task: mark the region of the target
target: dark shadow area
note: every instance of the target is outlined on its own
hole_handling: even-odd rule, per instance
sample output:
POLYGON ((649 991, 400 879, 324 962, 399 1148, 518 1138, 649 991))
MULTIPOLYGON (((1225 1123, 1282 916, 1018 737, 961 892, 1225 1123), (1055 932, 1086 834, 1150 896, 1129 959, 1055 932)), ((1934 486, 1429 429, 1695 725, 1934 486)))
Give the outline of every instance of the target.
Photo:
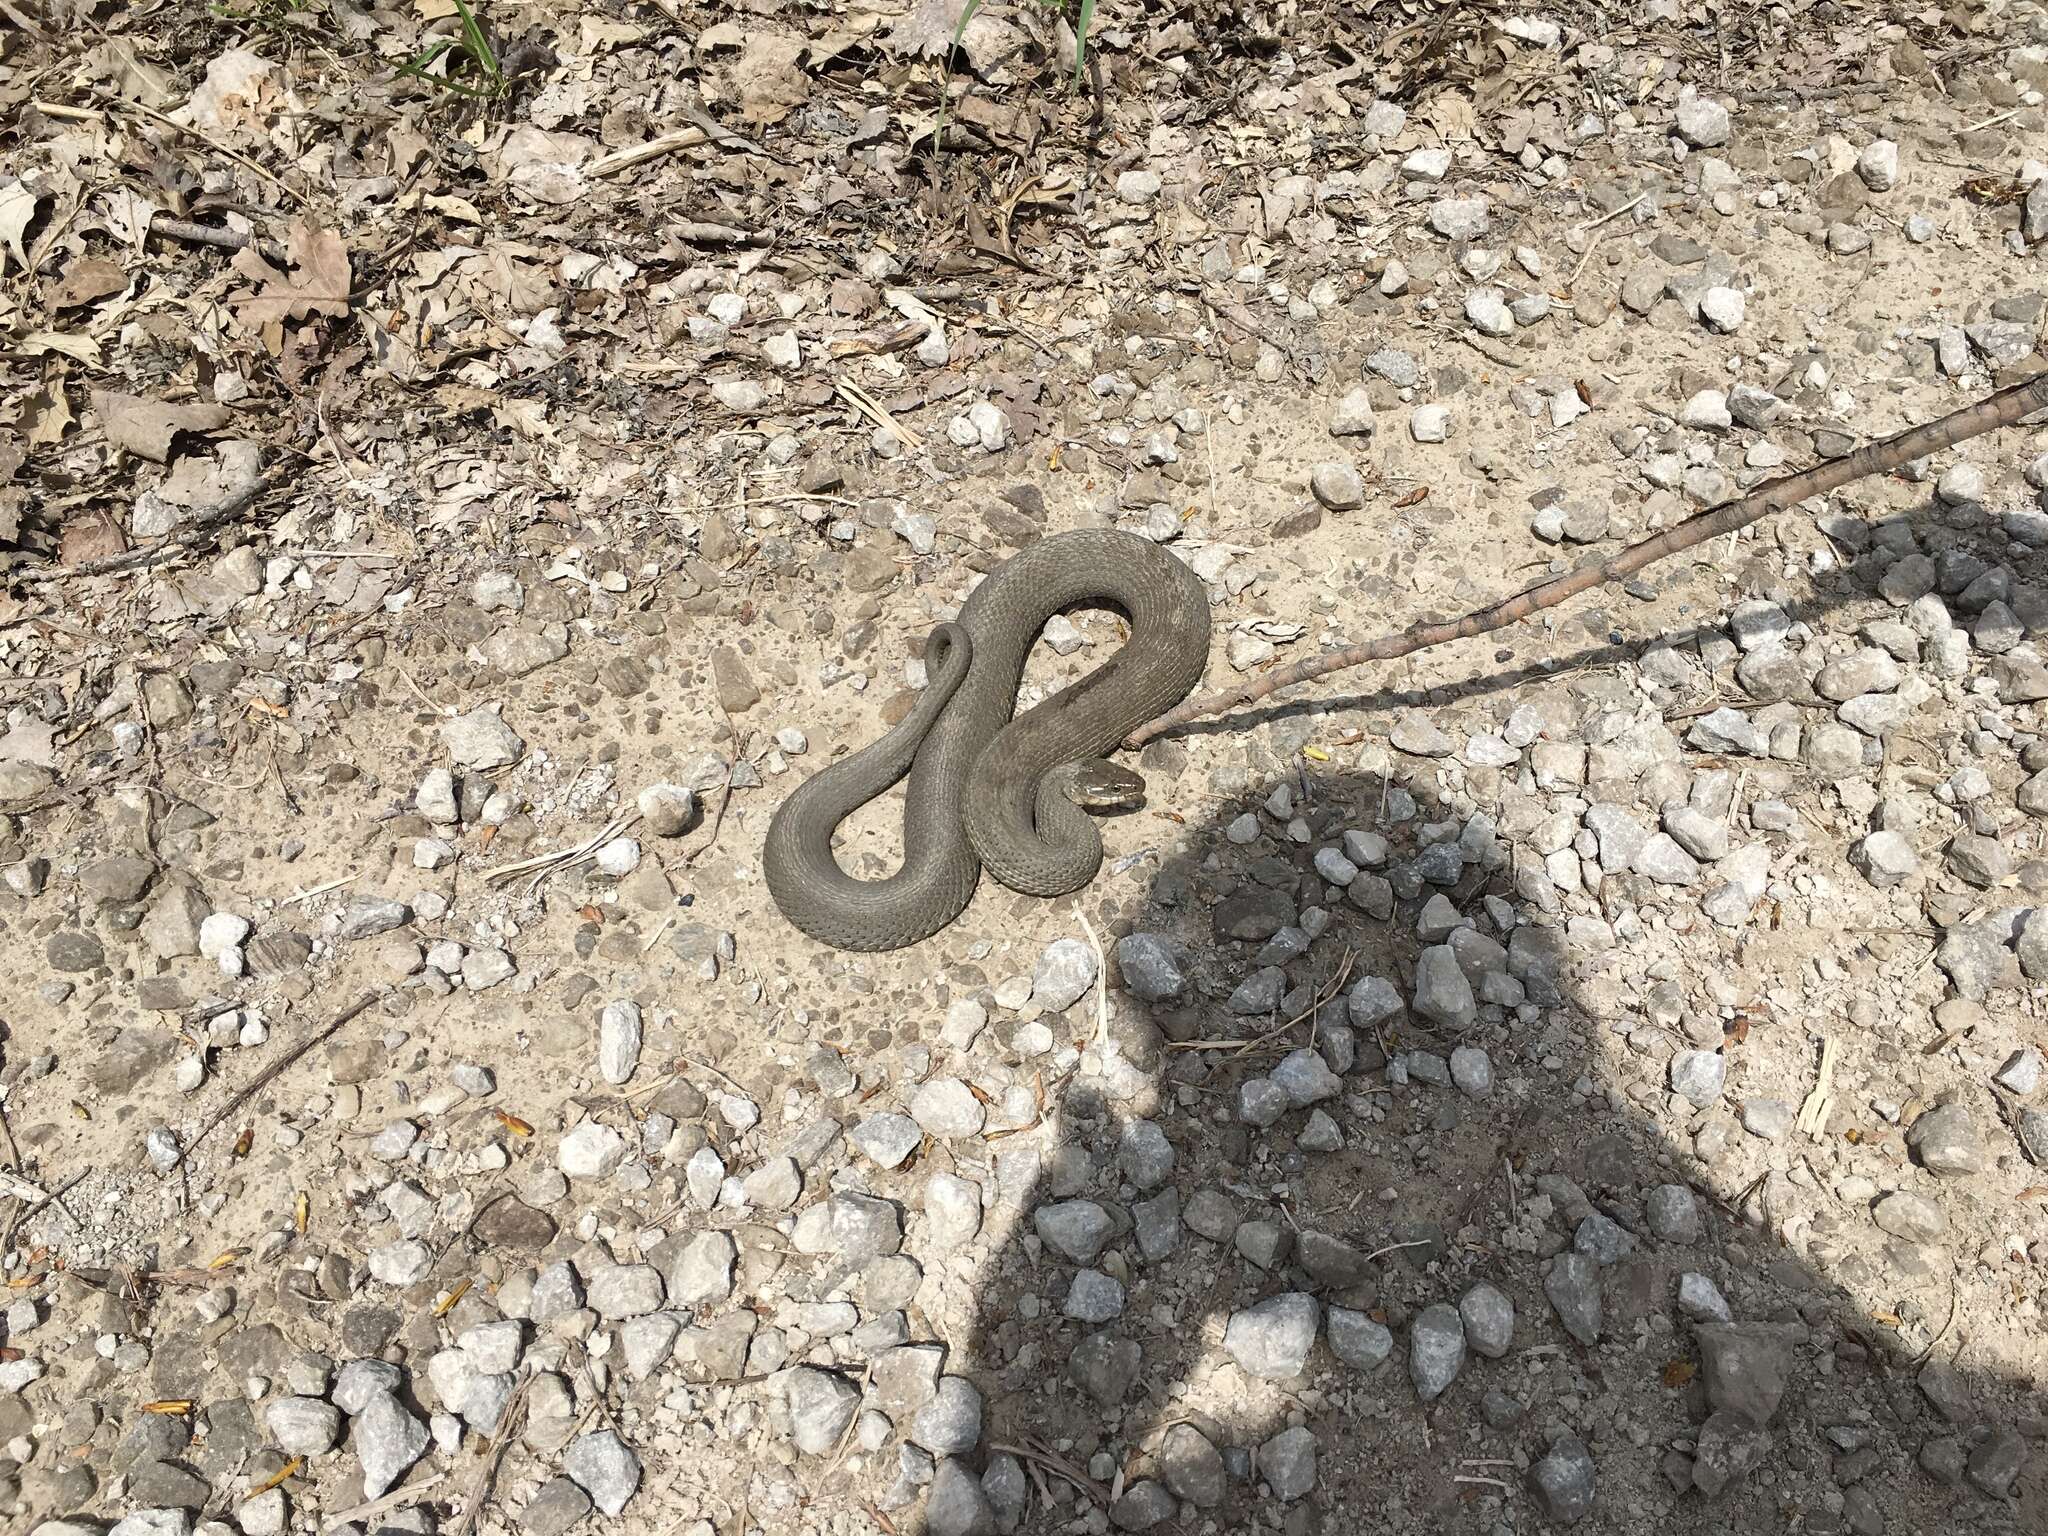
MULTIPOLYGON (((1100 879, 1085 901, 1111 958, 1103 1024, 1095 990, 1040 1022, 1083 1053, 1072 1073, 1045 1065, 1047 1128, 992 1140, 983 1169, 929 1149, 925 1169, 995 1183, 984 1232, 1008 1232, 977 1272, 972 1333, 948 1338, 946 1368, 985 1394, 981 1444, 889 1517, 897 1531, 1538 1531, 2038 1531, 2048 1527, 2048 1406, 2031 1380, 1951 1364, 1980 1321, 1957 1313, 1976 1255, 1888 1235, 1870 1217, 1879 1189, 1905 1188, 1979 1216, 1987 1193, 1931 1177, 1865 1102, 1838 1102, 1819 1142, 1786 1123, 1812 1083, 1813 1040, 1773 1004, 1797 971, 1761 886, 1713 902, 1736 926, 1696 917, 1717 875, 1675 892, 1633 872, 1606 876, 1596 900, 1549 901, 1498 830, 1531 813, 1514 768, 1467 777, 1453 804, 1437 786, 1444 763, 1388 752, 1391 774, 1266 759, 1195 792, 1169 744, 1148 754, 1154 806, 1207 805, 1202 818, 1157 816, 1157 858, 1100 879), (1450 1384, 1425 1403, 1410 1372, 1419 1332, 1437 1376, 1463 1351, 1450 1384), (1727 1077, 1698 1107, 1672 1093, 1672 1059, 1687 1050, 1688 1078, 1727 1077), (1498 1339, 1500 1296, 1513 1308, 1512 1333, 1498 1339)), ((1734 795, 1732 844, 1787 848, 1726 771, 1692 756, 1645 773, 1629 815, 1654 831, 1661 794, 1734 795)), ((1901 1087, 1917 1083, 1919 1015, 1870 1020, 1829 1029, 1878 1028, 1897 1039, 1901 1087)), ((2019 1156, 1982 1083, 1964 1094, 1991 1159, 2019 1156)), ((1542 694, 1556 738, 1576 742, 1600 694, 1542 694)), ((1834 935, 1835 958, 1872 975, 1897 957, 1877 940, 1834 935)), ((1010 1043, 1031 1020, 990 1007, 1005 1062, 1028 1078, 1033 1063, 1010 1043)), ((902 1492, 932 1469, 908 1450, 902 1492)))

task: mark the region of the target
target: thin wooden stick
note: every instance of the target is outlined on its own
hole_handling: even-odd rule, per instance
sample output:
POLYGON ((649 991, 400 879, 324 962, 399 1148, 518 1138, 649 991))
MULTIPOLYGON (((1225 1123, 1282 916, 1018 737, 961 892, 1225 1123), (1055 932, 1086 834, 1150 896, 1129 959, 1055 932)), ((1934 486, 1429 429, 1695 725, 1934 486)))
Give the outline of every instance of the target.
POLYGON ((179 1152, 167 1174, 181 1169, 190 1155, 208 1135, 283 1072, 378 1001, 379 993, 367 992, 325 1025, 316 1030, 263 1070, 245 1087, 234 1095, 179 1152))
POLYGON ((104 106, 134 112, 144 116, 166 129, 195 141, 234 161, 273 186, 276 190, 296 203, 304 204, 304 198, 275 174, 249 156, 231 148, 192 126, 179 122, 165 113, 139 102, 117 98, 106 92, 99 97, 104 106))
POLYGON ((600 177, 707 142, 710 136, 704 129, 695 125, 597 157, 584 168, 587 176, 600 177))
POLYGON ((387 1493, 379 1498, 337 1512, 324 1520, 322 1530, 332 1533, 345 1525, 370 1518, 421 1502, 430 1490, 448 1478, 448 1473, 435 1473, 387 1493))
POLYGON ((150 219, 149 232, 180 241, 236 251, 254 246, 267 261, 281 265, 289 259, 285 248, 250 234, 223 227, 176 219, 159 215, 150 219))
POLYGON ((493 1446, 467 1490, 465 1514, 458 1536, 473 1536, 495 1480, 509 1450, 518 1438, 517 1431, 526 1411, 528 1397, 534 1378, 530 1374, 521 1380, 516 1391, 501 1415, 493 1446))
POLYGON ((921 436, 898 420, 860 386, 847 379, 834 379, 834 387, 840 395, 878 425, 891 431, 913 452, 922 450, 924 442, 921 436))
POLYGON ((1627 547, 1602 562, 1585 565, 1451 621, 1417 624, 1363 643, 1298 661, 1247 685, 1197 696, 1133 731, 1123 744, 1130 749, 1190 722, 1247 706, 1286 688, 1362 664, 1399 658, 1426 649, 1499 630, 1588 590, 1622 581, 1649 565, 1859 479, 1890 472, 1911 461, 2015 423, 2048 405, 2048 372, 1936 420, 1861 447, 1850 454, 1767 482, 1741 498, 1719 505, 1627 547))

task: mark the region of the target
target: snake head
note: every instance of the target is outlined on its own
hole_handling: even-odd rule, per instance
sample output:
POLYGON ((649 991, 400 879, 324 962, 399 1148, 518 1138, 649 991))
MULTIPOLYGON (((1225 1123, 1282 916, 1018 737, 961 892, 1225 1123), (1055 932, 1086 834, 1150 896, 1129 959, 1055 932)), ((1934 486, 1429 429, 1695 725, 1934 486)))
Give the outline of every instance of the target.
POLYGON ((1067 765, 1061 772, 1061 787, 1067 798, 1080 807, 1090 810, 1129 809, 1142 803, 1147 782, 1136 772, 1102 758, 1086 758, 1067 765))

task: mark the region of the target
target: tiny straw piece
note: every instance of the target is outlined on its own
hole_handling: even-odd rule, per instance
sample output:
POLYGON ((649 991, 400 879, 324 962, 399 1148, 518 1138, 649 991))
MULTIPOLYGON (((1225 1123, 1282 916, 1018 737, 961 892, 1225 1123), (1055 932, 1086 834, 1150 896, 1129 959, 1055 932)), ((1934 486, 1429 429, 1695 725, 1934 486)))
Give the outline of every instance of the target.
POLYGON ((1816 1141, 1822 1138, 1827 1119, 1834 1105, 1832 1080, 1840 1048, 1838 1039, 1832 1036, 1823 1038, 1816 1085, 1805 1099, 1796 1123, 1797 1128, 1816 1141))
POLYGON ((1108 1026, 1106 956, 1101 942, 1077 900, 1073 909, 1075 917, 1082 927, 1093 950, 1097 965, 1097 1020, 1096 1043, 1099 1048, 1108 1042, 1108 1026))
POLYGON ((920 435, 903 424, 876 401, 860 386, 846 379, 834 379, 834 385, 838 393, 877 425, 893 432, 913 453, 924 448, 924 441, 920 435))
POLYGON ((496 867, 485 873, 487 884, 499 884, 531 871, 537 871, 544 875, 557 867, 572 864, 595 853, 598 848, 622 834, 640 820, 637 812, 629 812, 616 817, 603 828, 583 841, 569 848, 535 856, 496 867))

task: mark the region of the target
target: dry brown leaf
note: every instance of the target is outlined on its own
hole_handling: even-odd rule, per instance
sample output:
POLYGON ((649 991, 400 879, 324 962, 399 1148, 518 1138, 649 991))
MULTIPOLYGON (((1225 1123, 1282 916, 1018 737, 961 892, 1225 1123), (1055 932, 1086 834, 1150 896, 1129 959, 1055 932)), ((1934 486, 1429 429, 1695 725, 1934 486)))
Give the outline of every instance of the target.
POLYGON ((99 76, 113 81, 116 92, 123 98, 155 107, 163 107, 173 96, 175 83, 170 76, 142 58, 134 42, 123 38, 105 37, 103 41, 86 56, 99 76))
POLYGON ((807 44, 803 39, 768 33, 751 34, 733 71, 740 92, 742 116, 751 123, 767 125, 779 122, 810 96, 810 81, 798 65, 807 44))
POLYGON ((74 565, 123 553, 128 547, 123 532, 112 518, 103 511, 89 511, 66 519, 59 537, 59 559, 62 564, 74 565))
POLYGON ((29 763, 52 769, 58 766, 55 743, 56 725, 26 717, 21 723, 14 726, 0 740, 0 759, 29 763))
POLYGON ((173 115, 219 138, 254 137, 259 135, 268 116, 284 104, 282 72, 277 65, 246 49, 230 49, 209 61, 206 76, 185 107, 173 115))
POLYGON ((104 259, 87 257, 73 261, 51 292, 52 307, 59 309, 74 308, 123 291, 127 285, 127 275, 118 264, 104 259))
POLYGON ((470 200, 453 195, 429 194, 423 198, 423 205, 428 211, 439 213, 449 218, 481 226, 485 223, 484 215, 470 200))
POLYGON ((1447 141, 1471 140, 1475 137, 1477 126, 1477 113, 1471 99, 1458 91, 1439 91, 1417 115, 1432 126, 1447 141))
POLYGON ((176 405, 112 391, 93 390, 90 405, 109 441, 123 450, 159 463, 168 462, 173 439, 178 432, 207 433, 217 431, 229 423, 232 414, 222 406, 198 404, 176 405))
POLYGON ((576 204, 587 195, 587 184, 582 167, 597 155, 597 141, 585 135, 568 132, 549 132, 526 124, 513 129, 497 148, 481 157, 490 174, 534 201, 556 206, 576 204))
POLYGON ((641 42, 649 35, 647 29, 632 23, 586 15, 580 18, 580 46, 577 51, 579 57, 589 57, 608 51, 614 47, 629 46, 641 42))
POLYGON ((159 205, 142 196, 132 188, 124 186, 116 189, 98 203, 110 234, 139 254, 143 251, 150 224, 161 210, 159 205))
POLYGON ((921 0, 904 14, 883 39, 884 46, 896 54, 914 57, 934 57, 949 49, 967 0, 921 0))
POLYGON ((63 395, 63 383, 57 379, 46 379, 20 400, 20 437, 33 449, 45 449, 53 442, 60 442, 78 417, 72 415, 72 402, 63 395))
POLYGON ((253 487, 261 475, 257 444, 245 439, 229 439, 221 444, 218 453, 189 453, 181 455, 155 493, 164 501, 174 506, 203 510, 216 508, 253 487))
MULTIPOLYGON (((951 50, 965 0, 919 0, 882 39, 883 46, 898 57, 924 58, 939 57, 951 50)), ((960 38, 959 52, 970 68, 979 74, 1027 40, 1024 33, 984 9, 977 9, 960 38)))
MULTIPOLYGON (((33 220, 41 200, 22 183, 17 180, 0 190, 0 245, 12 253, 16 264, 25 269, 29 264, 23 240, 26 229, 33 220)), ((0 258, 0 275, 4 275, 8 264, 0 258)))
POLYGON ((291 274, 279 273, 251 246, 237 252, 231 264, 234 270, 260 287, 229 297, 244 325, 253 329, 272 322, 303 319, 316 315, 340 317, 348 314, 352 275, 346 246, 339 235, 297 219, 288 229, 287 252, 291 274))
POLYGON ((87 336, 45 331, 29 332, 20 342, 20 349, 32 355, 55 354, 70 357, 95 369, 103 367, 101 350, 97 341, 87 336))

